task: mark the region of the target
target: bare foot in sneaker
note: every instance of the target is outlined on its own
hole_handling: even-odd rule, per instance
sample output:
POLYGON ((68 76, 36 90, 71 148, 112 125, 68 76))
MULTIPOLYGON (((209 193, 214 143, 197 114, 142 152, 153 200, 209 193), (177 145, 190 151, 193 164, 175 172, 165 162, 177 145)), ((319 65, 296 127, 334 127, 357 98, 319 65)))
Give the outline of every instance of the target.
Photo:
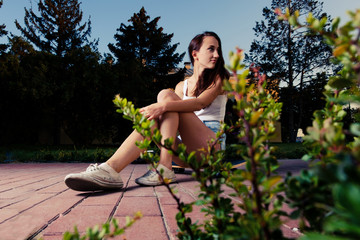
POLYGON ((121 189, 123 186, 123 182, 121 178, 119 173, 118 173, 106 163, 99 164, 101 165, 96 164, 92 164, 83 172, 70 174, 65 177, 65 184, 70 188, 77 191, 89 191, 106 190, 110 190, 121 189))

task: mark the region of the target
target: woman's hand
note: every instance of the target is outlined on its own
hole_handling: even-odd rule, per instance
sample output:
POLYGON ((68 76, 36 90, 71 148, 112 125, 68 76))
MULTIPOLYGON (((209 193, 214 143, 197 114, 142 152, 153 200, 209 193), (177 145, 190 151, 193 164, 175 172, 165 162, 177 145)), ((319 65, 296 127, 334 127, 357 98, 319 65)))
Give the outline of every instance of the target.
POLYGON ((140 109, 140 113, 141 113, 150 120, 159 118, 165 111, 165 106, 162 106, 165 104, 159 103, 156 103, 149 105, 140 109))

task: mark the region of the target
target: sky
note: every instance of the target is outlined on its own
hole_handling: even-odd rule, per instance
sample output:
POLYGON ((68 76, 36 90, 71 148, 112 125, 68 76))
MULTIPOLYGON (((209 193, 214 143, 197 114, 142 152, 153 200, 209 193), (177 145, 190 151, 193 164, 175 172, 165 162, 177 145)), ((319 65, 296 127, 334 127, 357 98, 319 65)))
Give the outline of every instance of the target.
MULTIPOLYGON (((255 37, 253 29, 257 21, 265 20, 262 14, 262 9, 267 6, 271 6, 271 0, 184 0, 180 1, 169 0, 79 0, 83 14, 83 23, 90 17, 92 30, 91 39, 99 39, 98 49, 102 54, 110 52, 107 46, 110 43, 115 43, 114 36, 122 23, 129 25, 128 20, 143 7, 151 18, 160 17, 157 27, 163 27, 166 34, 174 33, 171 44, 179 43, 177 50, 178 53, 186 52, 189 42, 197 34, 206 31, 214 31, 220 36, 225 60, 227 62, 229 52, 233 50, 237 47, 242 48, 246 53, 250 48, 251 43, 255 37)), ((37 10, 37 4, 38 0, 3 0, 2 8, 0 8, 0 24, 5 24, 7 31, 15 35, 22 35, 16 27, 14 22, 16 18, 22 27, 24 25, 24 18, 25 12, 24 8, 29 9, 32 5, 34 10, 37 10)), ((324 6, 323 10, 333 17, 340 16, 343 22, 348 19, 346 11, 360 8, 360 0, 323 0, 324 6)), ((7 43, 7 38, 2 36, 0 43, 7 43)), ((186 53, 183 62, 189 61, 189 57, 186 53)))

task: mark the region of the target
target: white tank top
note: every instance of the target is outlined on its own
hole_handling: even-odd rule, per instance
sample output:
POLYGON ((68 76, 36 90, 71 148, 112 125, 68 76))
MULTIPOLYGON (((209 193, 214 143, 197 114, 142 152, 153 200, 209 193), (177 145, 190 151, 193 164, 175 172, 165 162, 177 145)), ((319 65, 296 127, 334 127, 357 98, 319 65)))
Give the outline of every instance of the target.
MULTIPOLYGON (((210 105, 198 111, 194 111, 194 113, 198 116, 200 120, 205 121, 214 121, 212 120, 219 121, 223 121, 225 116, 226 105, 227 101, 227 96, 225 95, 218 95, 210 105)), ((186 79, 184 82, 183 93, 183 100, 197 98, 195 97, 190 97, 186 96, 188 83, 186 79)))

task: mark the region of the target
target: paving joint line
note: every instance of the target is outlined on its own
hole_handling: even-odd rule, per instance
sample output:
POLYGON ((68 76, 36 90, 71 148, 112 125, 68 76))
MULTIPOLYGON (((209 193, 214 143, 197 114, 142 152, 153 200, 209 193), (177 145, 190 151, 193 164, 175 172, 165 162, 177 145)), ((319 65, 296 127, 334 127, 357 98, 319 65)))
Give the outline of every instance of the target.
MULTIPOLYGON (((62 175, 56 175, 58 176, 54 176, 50 178, 46 179, 42 179, 32 182, 22 185, 8 189, 0 191, 0 193, 1 193, 12 190, 17 188, 21 188, 21 187, 30 185, 36 183, 51 179, 59 176, 64 176, 62 175)), ((60 180, 59 182, 61 182, 60 180)))
POLYGON ((6 192, 11 190, 16 188, 10 188, 5 190, 0 191, 0 193, 6 192))
MULTIPOLYGON (((34 233, 28 238, 27 239, 27 240, 31 240, 35 238, 37 236, 49 226, 54 222, 61 216, 65 216, 69 213, 70 213, 72 209, 73 209, 87 198, 93 194, 91 192, 84 197, 78 201, 69 208, 62 213, 56 215, 52 218, 45 224, 34 233)), ((70 189, 69 188, 63 191, 64 192, 70 189)))
MULTIPOLYGON (((8 207, 17 203, 24 201, 25 201, 29 198, 24 198, 26 199, 22 199, 18 201, 10 203, 6 205, 2 206, 0 206, 0 209, 2 209, 6 207, 8 207)), ((35 188, 35 192, 41 190, 52 186, 61 182, 61 181, 54 183, 47 186, 36 189, 35 188)), ((14 187, 13 189, 15 189, 14 187)))
MULTIPOLYGON (((65 216, 71 212, 74 208, 86 199, 91 196, 94 192, 88 194, 86 194, 88 195, 78 201, 69 208, 62 213, 60 214, 58 214, 52 218, 45 224, 39 229, 29 237, 28 236, 27 240, 31 240, 35 238, 37 236, 49 226, 54 222, 61 216, 65 216)), ((124 192, 123 192, 117 202, 116 205, 117 207, 120 202, 124 194, 124 192)), ((134 170, 134 168, 126 184, 127 187, 131 177, 131 176, 134 170)), ((110 215, 114 215, 115 211, 116 211, 116 207, 115 207, 110 215)), ((112 220, 111 219, 111 217, 109 217, 108 221, 112 220)), ((66 189, 65 191, 69 190, 70 189, 66 189)))
POLYGON ((159 197, 155 188, 156 187, 153 187, 153 191, 156 197, 159 208, 161 214, 161 218, 164 226, 166 230, 166 232, 168 239, 172 239, 171 236, 170 227, 168 225, 166 220, 164 216, 164 212, 162 206, 160 202, 159 197))
MULTIPOLYGON (((21 182, 26 180, 31 179, 42 176, 44 175, 40 174, 34 176, 30 174, 29 173, 29 177, 23 178, 25 179, 16 180, 16 177, 10 179, 6 179, 9 180, 14 179, 14 181, 7 182, 3 183, 0 183, 0 186, 7 185, 13 183, 21 182)), ((55 177, 62 176, 64 175, 62 174, 57 174, 59 175, 52 176, 50 179, 55 177)), ((53 173, 52 174, 57 172, 58 171, 54 171, 49 173, 53 173)), ((21 186, 26 186, 27 184, 23 185, 21 186)), ((30 182, 29 184, 31 184, 30 182)))
POLYGON ((71 209, 73 209, 82 202, 90 196, 92 195, 92 193, 88 193, 88 194, 74 204, 69 208, 62 213, 62 214, 60 215, 65 216, 73 210, 71 209))
POLYGON ((35 232, 29 236, 26 240, 31 240, 35 238, 37 236, 45 229, 53 222, 57 220, 60 216, 60 214, 58 214, 52 218, 46 223, 35 232))
MULTIPOLYGON (((303 236, 303 234, 298 228, 294 227, 294 228, 289 226, 285 223, 280 224, 287 229, 288 229, 297 234, 300 236, 303 236)), ((231 199, 239 204, 243 203, 243 201, 239 199, 236 199, 236 198, 224 193, 221 194, 224 195, 231 199)))
POLYGON ((178 185, 181 186, 181 190, 185 193, 189 194, 195 201, 199 198, 193 194, 194 193, 190 191, 183 187, 184 186, 178 185))
POLYGON ((122 193, 120 196, 108 217, 107 222, 110 222, 113 218, 115 213, 118 208, 120 203, 123 198, 124 195, 127 190, 127 188, 129 184, 131 178, 135 170, 135 166, 134 166, 126 183, 125 189, 124 187, 122 193))
POLYGON ((50 187, 59 183, 63 182, 63 180, 60 180, 60 181, 50 184, 46 186, 35 189, 35 191, 37 191, 50 187))
POLYGON ((0 223, 1 224, 2 224, 11 219, 14 218, 19 215, 40 204, 54 197, 59 195, 68 190, 67 188, 66 190, 64 190, 60 192, 59 192, 54 195, 42 200, 42 201, 36 203, 31 206, 20 211, 16 214, 6 219, 1 222, 0 223))
POLYGON ((18 203, 24 201, 28 200, 30 198, 24 198, 26 199, 22 199, 8 204, 3 206, 0 206, 0 211, 2 209, 10 206, 18 203))

